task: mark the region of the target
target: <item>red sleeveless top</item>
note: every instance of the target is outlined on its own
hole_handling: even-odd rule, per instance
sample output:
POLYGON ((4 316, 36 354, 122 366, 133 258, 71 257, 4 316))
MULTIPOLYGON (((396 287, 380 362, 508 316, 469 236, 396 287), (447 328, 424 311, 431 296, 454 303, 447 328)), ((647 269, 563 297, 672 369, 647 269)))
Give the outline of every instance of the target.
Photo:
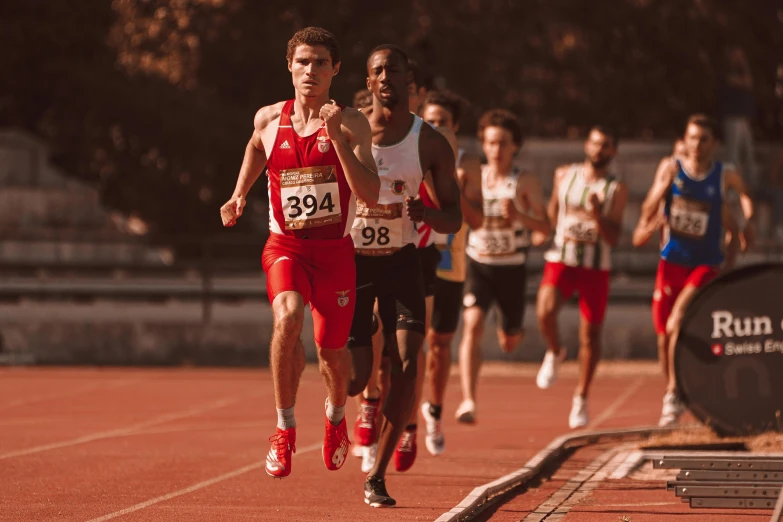
POLYGON ((285 102, 280 118, 277 134, 272 151, 267 153, 268 194, 270 203, 269 218, 270 232, 305 239, 339 239, 349 234, 356 210, 355 198, 346 180, 342 166, 324 127, 308 137, 301 137, 295 131, 291 122, 291 114, 295 100, 285 102))
MULTIPOLYGON (((417 223, 417 248, 423 248, 435 243, 438 235, 430 226, 423 223, 417 223)), ((425 207, 436 209, 439 208, 431 198, 424 183, 422 181, 419 191, 419 196, 425 207)))

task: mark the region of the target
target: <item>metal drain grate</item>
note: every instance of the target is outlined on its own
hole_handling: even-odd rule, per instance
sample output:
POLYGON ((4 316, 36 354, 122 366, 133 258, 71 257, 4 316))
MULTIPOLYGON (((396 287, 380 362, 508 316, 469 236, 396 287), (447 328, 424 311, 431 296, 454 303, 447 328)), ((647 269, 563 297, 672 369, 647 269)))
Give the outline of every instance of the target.
POLYGON ((664 456, 653 460, 653 468, 658 469, 680 469, 676 480, 667 482, 667 489, 674 491, 676 496, 689 503, 691 508, 716 508, 759 509, 773 510, 771 522, 780 522, 783 511, 783 455, 732 455, 708 456, 694 451, 693 455, 664 456))

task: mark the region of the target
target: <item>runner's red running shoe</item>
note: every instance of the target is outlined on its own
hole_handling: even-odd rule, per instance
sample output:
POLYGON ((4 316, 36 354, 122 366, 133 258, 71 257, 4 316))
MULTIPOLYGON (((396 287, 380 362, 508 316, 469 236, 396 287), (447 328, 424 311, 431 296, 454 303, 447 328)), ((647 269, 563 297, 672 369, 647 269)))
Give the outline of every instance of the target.
POLYGON ((415 461, 417 453, 416 435, 417 429, 409 430, 406 429, 403 433, 394 454, 395 469, 399 472, 404 472, 411 468, 415 461))
POLYGON ((338 426, 334 426, 325 415, 325 428, 324 441, 322 449, 323 459, 328 470, 338 470, 344 463, 348 455, 349 447, 351 443, 347 434, 347 425, 344 418, 338 426))
POLYGON ((366 399, 362 399, 358 414, 356 423, 354 427, 354 433, 355 443, 361 446, 369 446, 376 442, 377 437, 376 418, 378 411, 378 407, 379 401, 369 401, 366 399))
POLYGON ((268 439, 272 444, 266 460, 266 471, 269 476, 276 478, 282 478, 286 477, 290 474, 292 465, 292 455, 296 450, 295 446, 296 436, 296 428, 292 428, 284 430, 277 428, 276 434, 268 439))

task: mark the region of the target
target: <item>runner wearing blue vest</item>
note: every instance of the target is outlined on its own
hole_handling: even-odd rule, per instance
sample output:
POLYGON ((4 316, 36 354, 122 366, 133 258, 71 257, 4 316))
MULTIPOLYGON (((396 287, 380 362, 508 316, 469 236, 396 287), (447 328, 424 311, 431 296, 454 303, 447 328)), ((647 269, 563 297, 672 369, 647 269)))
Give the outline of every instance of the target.
MULTIPOLYGON (((724 204, 727 190, 734 190, 739 194, 741 206, 747 223, 744 232, 746 245, 753 242, 754 207, 746 187, 735 166, 713 160, 718 143, 716 121, 705 115, 697 114, 689 118, 684 136, 686 156, 682 158, 667 157, 661 161, 652 186, 643 204, 640 225, 646 223, 652 228, 656 221, 665 221, 664 234, 653 300, 653 319, 659 339, 659 347, 668 377, 668 383, 659 424, 663 426, 675 423, 684 409, 676 390, 676 383, 672 363, 673 352, 684 311, 698 289, 713 279, 724 264, 726 228, 734 228, 729 210, 724 204)), ((635 243, 645 237, 635 237, 635 243)))

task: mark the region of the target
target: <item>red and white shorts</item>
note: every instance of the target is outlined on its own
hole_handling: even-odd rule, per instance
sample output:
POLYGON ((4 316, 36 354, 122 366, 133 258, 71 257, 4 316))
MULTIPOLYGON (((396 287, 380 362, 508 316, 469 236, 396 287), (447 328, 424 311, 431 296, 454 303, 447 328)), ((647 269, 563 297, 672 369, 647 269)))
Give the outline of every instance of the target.
POLYGON ((652 304, 652 313, 654 326, 657 334, 666 334, 666 324, 679 295, 686 286, 691 286, 699 288, 707 284, 718 275, 718 268, 710 265, 686 266, 673 263, 661 259, 658 266, 652 304))
POLYGON ((323 349, 338 349, 346 346, 354 313, 356 277, 353 242, 351 237, 326 240, 302 239, 271 233, 262 253, 262 265, 267 277, 267 292, 271 303, 281 292, 294 291, 301 295, 305 304, 309 303, 312 312, 315 343, 323 349))
POLYGON ((579 304, 581 316, 590 324, 603 324, 608 301, 609 289, 609 271, 570 266, 560 263, 546 262, 541 286, 548 285, 556 287, 564 300, 569 299, 575 292, 579 292, 579 304))

